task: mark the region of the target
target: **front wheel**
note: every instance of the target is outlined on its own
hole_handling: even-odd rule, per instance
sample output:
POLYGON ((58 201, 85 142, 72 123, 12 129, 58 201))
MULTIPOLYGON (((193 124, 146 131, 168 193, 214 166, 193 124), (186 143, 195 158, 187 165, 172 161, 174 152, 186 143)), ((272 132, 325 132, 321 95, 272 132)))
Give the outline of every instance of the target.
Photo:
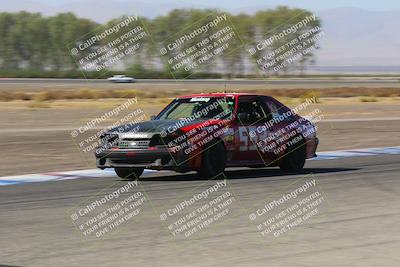
POLYGON ((138 178, 143 174, 144 170, 144 168, 124 168, 120 167, 122 168, 114 168, 115 171, 118 176, 123 179, 130 180, 134 180, 138 178))
POLYGON ((282 164, 280 165, 280 169, 284 171, 294 172, 298 172, 302 170, 305 164, 306 156, 306 144, 304 139, 301 139, 301 140, 298 145, 289 151, 288 151, 284 157, 282 164))
POLYGON ((220 140, 215 140, 211 142, 204 150, 202 154, 202 164, 201 169, 197 171, 198 176, 202 178, 213 178, 224 171, 226 166, 226 151, 222 140, 218 139, 220 140))

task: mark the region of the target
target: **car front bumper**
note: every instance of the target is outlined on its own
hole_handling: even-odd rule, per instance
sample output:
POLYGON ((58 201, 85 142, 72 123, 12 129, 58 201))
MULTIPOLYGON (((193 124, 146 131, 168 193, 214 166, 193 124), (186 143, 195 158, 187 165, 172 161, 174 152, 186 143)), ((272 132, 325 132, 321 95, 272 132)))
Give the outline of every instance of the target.
POLYGON ((103 169, 107 168, 124 167, 134 167, 156 169, 174 169, 174 167, 178 166, 177 160, 181 161, 182 160, 177 154, 173 154, 168 148, 135 149, 127 149, 114 148, 110 149, 97 149, 95 153, 96 159, 96 164, 98 168, 103 169))

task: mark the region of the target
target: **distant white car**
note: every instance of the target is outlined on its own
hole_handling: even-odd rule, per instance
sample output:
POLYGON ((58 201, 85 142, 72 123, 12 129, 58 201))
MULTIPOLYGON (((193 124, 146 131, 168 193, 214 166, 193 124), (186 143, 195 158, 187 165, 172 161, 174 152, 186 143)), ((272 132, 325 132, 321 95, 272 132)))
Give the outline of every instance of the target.
POLYGON ((114 76, 107 79, 109 81, 117 83, 130 83, 135 82, 135 79, 131 77, 128 77, 124 75, 114 75, 114 76))

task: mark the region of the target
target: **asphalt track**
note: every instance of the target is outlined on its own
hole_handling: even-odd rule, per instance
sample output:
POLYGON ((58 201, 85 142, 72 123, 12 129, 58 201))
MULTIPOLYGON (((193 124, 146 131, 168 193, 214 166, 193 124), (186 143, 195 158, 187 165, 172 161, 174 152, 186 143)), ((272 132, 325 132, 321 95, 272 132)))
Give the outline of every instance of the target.
MULTIPOLYGON (((167 85, 205 85, 209 86, 234 85, 269 86, 273 88, 322 88, 327 87, 331 88, 346 87, 363 87, 374 88, 389 87, 393 88, 400 87, 400 78, 352 78, 330 79, 314 78, 316 79, 300 78, 293 78, 291 79, 261 79, 257 80, 241 79, 226 80, 222 79, 188 79, 184 80, 162 79, 137 79, 137 83, 122 83, 119 85, 126 87, 126 86, 134 88, 141 84, 162 86, 167 85)), ((55 86, 59 87, 70 86, 106 85, 111 83, 105 79, 48 79, 14 78, 0 78, 0 89, 7 89, 11 86, 23 86, 27 88, 30 88, 34 86, 41 86, 45 87, 50 86, 55 86)))
POLYGON ((128 183, 115 178, 93 178, 4 186, 0 187, 0 264, 19 266, 399 266, 400 234, 399 230, 400 218, 399 208, 400 204, 400 155, 383 155, 352 157, 326 160, 308 161, 304 173, 294 175, 282 173, 276 169, 249 169, 231 170, 227 172, 229 189, 235 198, 231 214, 202 231, 184 240, 173 237, 160 219, 161 214, 190 195, 212 186, 216 181, 199 180, 192 174, 181 175, 158 173, 147 176, 139 182, 140 190, 145 193, 147 200, 138 216, 120 227, 110 235, 97 239, 85 238, 74 225, 71 216, 80 203, 89 203, 89 197, 99 197, 128 183), (260 235, 255 224, 249 220, 249 213, 266 204, 266 200, 297 182, 310 178, 310 173, 324 193, 327 207, 321 214, 292 229, 282 236, 267 239, 260 235))

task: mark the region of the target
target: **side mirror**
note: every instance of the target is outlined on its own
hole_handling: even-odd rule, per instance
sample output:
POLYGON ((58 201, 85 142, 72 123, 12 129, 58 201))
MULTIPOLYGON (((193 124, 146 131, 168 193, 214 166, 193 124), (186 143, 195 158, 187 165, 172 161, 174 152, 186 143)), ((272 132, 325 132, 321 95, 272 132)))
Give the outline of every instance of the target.
POLYGON ((150 120, 155 120, 156 116, 157 115, 151 115, 150 118, 150 120))
POLYGON ((249 122, 250 120, 250 114, 246 113, 238 113, 237 117, 239 120, 239 122, 249 122))

